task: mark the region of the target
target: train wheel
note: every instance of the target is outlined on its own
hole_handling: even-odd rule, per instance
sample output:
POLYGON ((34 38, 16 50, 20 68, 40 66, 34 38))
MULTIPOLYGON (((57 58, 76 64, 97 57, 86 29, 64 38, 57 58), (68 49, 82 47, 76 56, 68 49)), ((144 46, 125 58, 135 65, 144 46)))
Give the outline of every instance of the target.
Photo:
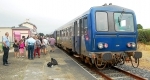
POLYGON ((123 65, 125 62, 125 54, 123 54, 125 53, 121 54, 120 58, 121 57, 119 60, 120 63, 118 64, 123 65))
POLYGON ((97 59, 95 61, 95 66, 99 69, 104 69, 105 68, 107 63, 103 61, 100 62, 100 65, 97 59))
POLYGON ((139 58, 137 58, 137 59, 130 56, 129 58, 133 67, 136 68, 139 66, 139 58))
POLYGON ((84 59, 84 55, 80 54, 80 58, 82 62, 86 61, 84 59))
POLYGON ((90 58, 90 63, 89 63, 91 67, 93 67, 93 63, 94 59, 90 58))
POLYGON ((106 64, 107 68, 112 68, 110 67, 114 66, 112 60, 111 62, 107 62, 107 66, 106 64))
POLYGON ((115 57, 112 64, 112 66, 117 66, 117 59, 115 57))

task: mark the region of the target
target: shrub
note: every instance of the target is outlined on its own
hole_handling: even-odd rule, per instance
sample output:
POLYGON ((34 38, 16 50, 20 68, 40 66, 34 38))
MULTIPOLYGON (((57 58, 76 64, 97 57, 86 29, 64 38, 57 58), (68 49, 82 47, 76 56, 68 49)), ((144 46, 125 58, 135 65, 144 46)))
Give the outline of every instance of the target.
POLYGON ((150 29, 138 29, 138 42, 141 42, 145 44, 150 43, 150 29))

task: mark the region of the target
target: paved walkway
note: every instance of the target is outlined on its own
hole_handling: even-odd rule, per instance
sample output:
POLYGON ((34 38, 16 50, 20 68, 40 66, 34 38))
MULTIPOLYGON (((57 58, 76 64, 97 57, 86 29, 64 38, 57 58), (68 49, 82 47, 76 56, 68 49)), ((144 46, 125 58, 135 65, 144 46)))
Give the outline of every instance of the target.
MULTIPOLYGON (((41 55, 41 58, 36 58, 33 60, 29 60, 26 58, 14 58, 14 55, 13 50, 14 49, 10 50, 8 61, 8 62, 12 63, 8 65, 10 66, 3 66, 2 64, 2 60, 0 62, 1 62, 0 69, 0 80, 47 80, 42 78, 45 78, 43 73, 44 73, 43 71, 44 67, 42 67, 46 65, 46 61, 50 61, 50 56, 49 54, 45 55, 41 55)), ((0 58, 2 59, 2 57, 3 53, 0 53, 0 58)))
MULTIPOLYGON (((41 58, 36 57, 34 60, 29 60, 26 58, 14 58, 14 55, 13 50, 10 50, 8 62, 10 62, 9 66, 4 66, 2 65, 2 61, 1 59, 0 61, 1 65, 0 66, 0 80, 95 80, 95 78, 94 78, 89 74, 81 68, 73 61, 72 62, 71 58, 67 57, 61 50, 57 49, 54 53, 51 53, 46 55, 42 54, 41 57, 41 58), (47 63, 49 62, 51 57, 55 58, 57 60, 59 65, 55 66, 51 68, 47 67, 47 63)), ((2 54, 0 57, 2 59, 2 54)))

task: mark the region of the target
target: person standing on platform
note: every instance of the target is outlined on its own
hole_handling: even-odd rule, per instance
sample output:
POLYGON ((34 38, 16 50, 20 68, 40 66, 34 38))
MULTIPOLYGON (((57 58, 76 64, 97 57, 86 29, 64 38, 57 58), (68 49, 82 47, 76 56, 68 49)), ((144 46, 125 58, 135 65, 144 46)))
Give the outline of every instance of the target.
POLYGON ((44 49, 43 49, 45 56, 47 54, 48 42, 48 41, 45 36, 43 39, 43 44, 44 48, 43 46, 44 49))
POLYGON ((54 52, 55 48, 55 38, 51 37, 49 40, 49 43, 51 48, 50 52, 54 52))
POLYGON ((10 33, 6 32, 4 37, 3 38, 2 42, 3 40, 3 52, 4 50, 3 59, 3 64, 4 66, 8 66, 9 62, 8 64, 8 55, 10 46, 10 42, 8 38, 9 34, 10 33))
POLYGON ((19 57, 19 44, 17 40, 16 39, 13 45, 14 49, 15 58, 19 57))
POLYGON ((43 53, 43 44, 42 46, 43 41, 43 37, 41 35, 39 39, 41 41, 40 52, 43 53))
POLYGON ((33 55, 35 43, 36 42, 35 39, 33 39, 34 36, 33 35, 29 37, 31 38, 27 39, 26 44, 27 46, 28 44, 28 59, 34 60, 33 59, 33 55))
POLYGON ((34 53, 34 59, 36 57, 36 53, 38 53, 38 58, 40 58, 40 51, 41 41, 37 38, 39 37, 35 37, 36 43, 35 41, 35 46, 34 50, 35 48, 34 53))
POLYGON ((19 47, 20 57, 24 57, 24 51, 25 45, 23 41, 23 39, 21 39, 19 43, 19 47))

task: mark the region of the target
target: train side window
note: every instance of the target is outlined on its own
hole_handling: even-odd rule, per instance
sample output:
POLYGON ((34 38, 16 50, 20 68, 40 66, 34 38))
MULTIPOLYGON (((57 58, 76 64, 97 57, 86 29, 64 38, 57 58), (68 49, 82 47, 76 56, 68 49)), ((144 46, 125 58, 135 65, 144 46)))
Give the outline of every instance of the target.
POLYGON ((62 32, 60 29, 60 37, 62 32))
POLYGON ((69 36, 69 28, 67 28, 67 36, 69 36))
POLYGON ((71 26, 69 28, 69 35, 70 37, 72 33, 71 26))
POLYGON ((69 28, 68 27, 68 37, 70 33, 69 28))
POLYGON ((65 32, 63 28, 63 37, 65 37, 65 32))
POLYGON ((74 36, 74 27, 72 27, 72 36, 74 36))
POLYGON ((67 28, 67 36, 69 36, 69 28, 67 28))
POLYGON ((63 35, 63 31, 61 30, 60 29, 61 33, 61 38, 63 35))
POLYGON ((66 28, 66 34, 67 32, 66 36, 68 36, 68 28, 66 28))
POLYGON ((57 36, 59 36, 59 32, 58 30, 57 36))
POLYGON ((67 36, 67 30, 65 28, 65 36, 67 36))
POLYGON ((66 37, 67 35, 67 27, 66 29, 66 37))
POLYGON ((62 32, 63 30, 63 38, 65 34, 63 29, 62 32))
POLYGON ((76 20, 74 24, 74 30, 75 28, 74 32, 74 36, 77 36, 77 30, 78 32, 77 28, 78 30, 78 24, 76 20))
POLYGON ((68 36, 68 28, 66 28, 66 36, 68 36))
POLYGON ((96 12, 96 30, 99 31, 108 31, 108 20, 107 13, 105 12, 96 12))
POLYGON ((63 38, 65 35, 65 31, 63 29, 63 38))
POLYGON ((69 33, 70 35, 69 27, 68 29, 68 36, 70 36, 69 33))
POLYGON ((79 21, 79 34, 81 37, 83 30, 82 32, 83 23, 81 18, 79 21))
POLYGON ((87 17, 83 18, 83 36, 85 34, 86 36, 87 32, 87 28, 88 29, 87 25, 88 25, 87 21, 87 17))
POLYGON ((56 34, 58 37, 58 30, 56 34))
POLYGON ((68 29, 68 37, 69 35, 69 27, 68 29))
POLYGON ((60 29, 61 33, 61 38, 63 35, 63 31, 61 30, 60 29))
POLYGON ((78 19, 77 24, 77 36, 80 36, 80 21, 78 19))
POLYGON ((64 38, 66 35, 66 29, 64 29, 64 38))
POLYGON ((61 35, 59 30, 59 37, 61 35))
POLYGON ((57 32, 57 37, 58 35, 58 30, 57 32))
POLYGON ((66 28, 65 31, 65 37, 67 33, 66 32, 66 28))

